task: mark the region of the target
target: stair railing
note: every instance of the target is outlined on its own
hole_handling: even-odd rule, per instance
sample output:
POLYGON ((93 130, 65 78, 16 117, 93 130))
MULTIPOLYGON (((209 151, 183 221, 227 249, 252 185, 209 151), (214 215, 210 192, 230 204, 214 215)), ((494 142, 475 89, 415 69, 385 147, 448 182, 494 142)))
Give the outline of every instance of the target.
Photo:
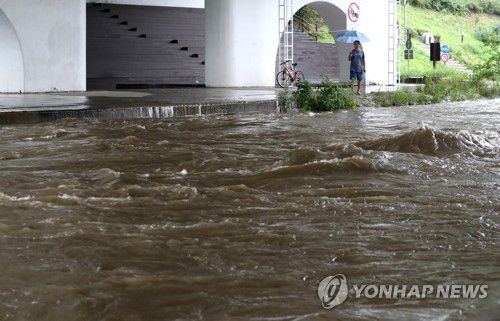
POLYGON ((318 32, 319 26, 318 24, 313 24, 300 17, 296 16, 294 16, 294 25, 301 31, 310 35, 318 42, 318 38, 319 34, 318 32))

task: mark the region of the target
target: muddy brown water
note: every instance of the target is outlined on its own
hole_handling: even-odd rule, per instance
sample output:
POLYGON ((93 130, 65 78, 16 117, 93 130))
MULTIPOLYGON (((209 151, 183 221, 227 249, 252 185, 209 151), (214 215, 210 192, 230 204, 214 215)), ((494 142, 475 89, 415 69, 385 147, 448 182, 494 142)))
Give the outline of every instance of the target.
POLYGON ((409 108, 375 108, 329 114, 235 115, 167 119, 93 120, 69 119, 39 124, 0 127, 0 320, 462 320, 500 303, 499 200, 500 100, 494 100, 409 108), (317 296, 317 285, 325 276, 343 273, 351 284, 488 284, 487 299, 454 299, 386 300, 349 297, 343 305, 324 311, 317 296))

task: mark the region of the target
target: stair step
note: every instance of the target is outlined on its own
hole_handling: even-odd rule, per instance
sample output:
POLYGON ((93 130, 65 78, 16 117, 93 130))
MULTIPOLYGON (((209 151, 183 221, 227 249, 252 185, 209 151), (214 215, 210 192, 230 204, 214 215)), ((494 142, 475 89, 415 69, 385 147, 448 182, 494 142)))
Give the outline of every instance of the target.
POLYGON ((139 84, 143 83, 199 85, 204 83, 205 69, 205 21, 203 9, 193 9, 165 7, 120 5, 108 4, 96 8, 88 6, 87 13, 87 64, 89 88, 109 87, 113 88, 118 84, 139 84))

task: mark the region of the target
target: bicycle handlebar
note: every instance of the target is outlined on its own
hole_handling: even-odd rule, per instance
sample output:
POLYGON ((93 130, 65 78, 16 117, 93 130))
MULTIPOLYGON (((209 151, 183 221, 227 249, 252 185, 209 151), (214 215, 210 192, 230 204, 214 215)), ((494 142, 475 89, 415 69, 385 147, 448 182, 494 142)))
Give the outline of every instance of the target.
MULTIPOLYGON (((284 65, 285 64, 292 61, 293 60, 287 60, 283 62, 279 65, 284 65)), ((297 63, 295 63, 292 65, 297 65, 297 63)))

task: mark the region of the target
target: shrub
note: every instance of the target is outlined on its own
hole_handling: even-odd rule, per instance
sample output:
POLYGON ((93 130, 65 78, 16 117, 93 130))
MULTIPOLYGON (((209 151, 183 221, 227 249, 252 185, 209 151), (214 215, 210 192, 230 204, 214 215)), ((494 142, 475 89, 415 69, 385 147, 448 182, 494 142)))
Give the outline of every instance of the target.
POLYGON ((294 93, 294 96, 297 107, 305 111, 310 111, 314 109, 317 104, 316 97, 313 90, 311 83, 306 80, 299 85, 299 89, 294 93))
POLYGON ((500 96, 500 87, 497 82, 492 83, 488 84, 483 81, 481 83, 480 81, 479 91, 478 91, 480 96, 482 97, 489 98, 495 98, 500 96))
POLYGON ((491 49, 484 53, 485 56, 483 62, 478 64, 473 67, 475 74, 475 78, 478 80, 485 80, 483 79, 493 80, 498 82, 500 79, 500 75, 498 71, 500 70, 500 36, 493 32, 490 32, 488 36, 484 39, 484 43, 491 49))
POLYGON ((349 108, 354 108, 357 104, 351 95, 343 88, 340 85, 325 77, 321 84, 319 92, 314 91, 310 83, 306 81, 302 83, 294 94, 295 102, 298 108, 305 111, 323 112, 349 108))
POLYGON ((459 101, 475 99, 481 97, 492 98, 498 96, 498 87, 496 83, 492 86, 476 76, 474 78, 464 77, 460 78, 460 77, 448 79, 436 80, 438 81, 427 80, 424 87, 420 89, 420 92, 430 97, 432 103, 438 103, 444 101, 444 100, 459 101))
POLYGON ((426 31, 422 29, 417 28, 413 29, 412 37, 415 38, 416 38, 423 35, 423 34, 427 32, 426 31))
POLYGON ((317 111, 331 111, 340 109, 353 108, 356 106, 356 102, 351 96, 347 94, 346 90, 341 87, 340 85, 325 77, 322 82, 320 92, 317 98, 317 111))
POLYGON ((479 28, 475 30, 474 35, 475 38, 483 42, 484 43, 489 39, 491 31, 483 27, 479 27, 479 28))
POLYGON ((295 101, 293 95, 293 94, 289 88, 285 88, 285 89, 279 92, 277 96, 278 105, 280 109, 281 112, 285 112, 291 109, 295 108, 295 101))

